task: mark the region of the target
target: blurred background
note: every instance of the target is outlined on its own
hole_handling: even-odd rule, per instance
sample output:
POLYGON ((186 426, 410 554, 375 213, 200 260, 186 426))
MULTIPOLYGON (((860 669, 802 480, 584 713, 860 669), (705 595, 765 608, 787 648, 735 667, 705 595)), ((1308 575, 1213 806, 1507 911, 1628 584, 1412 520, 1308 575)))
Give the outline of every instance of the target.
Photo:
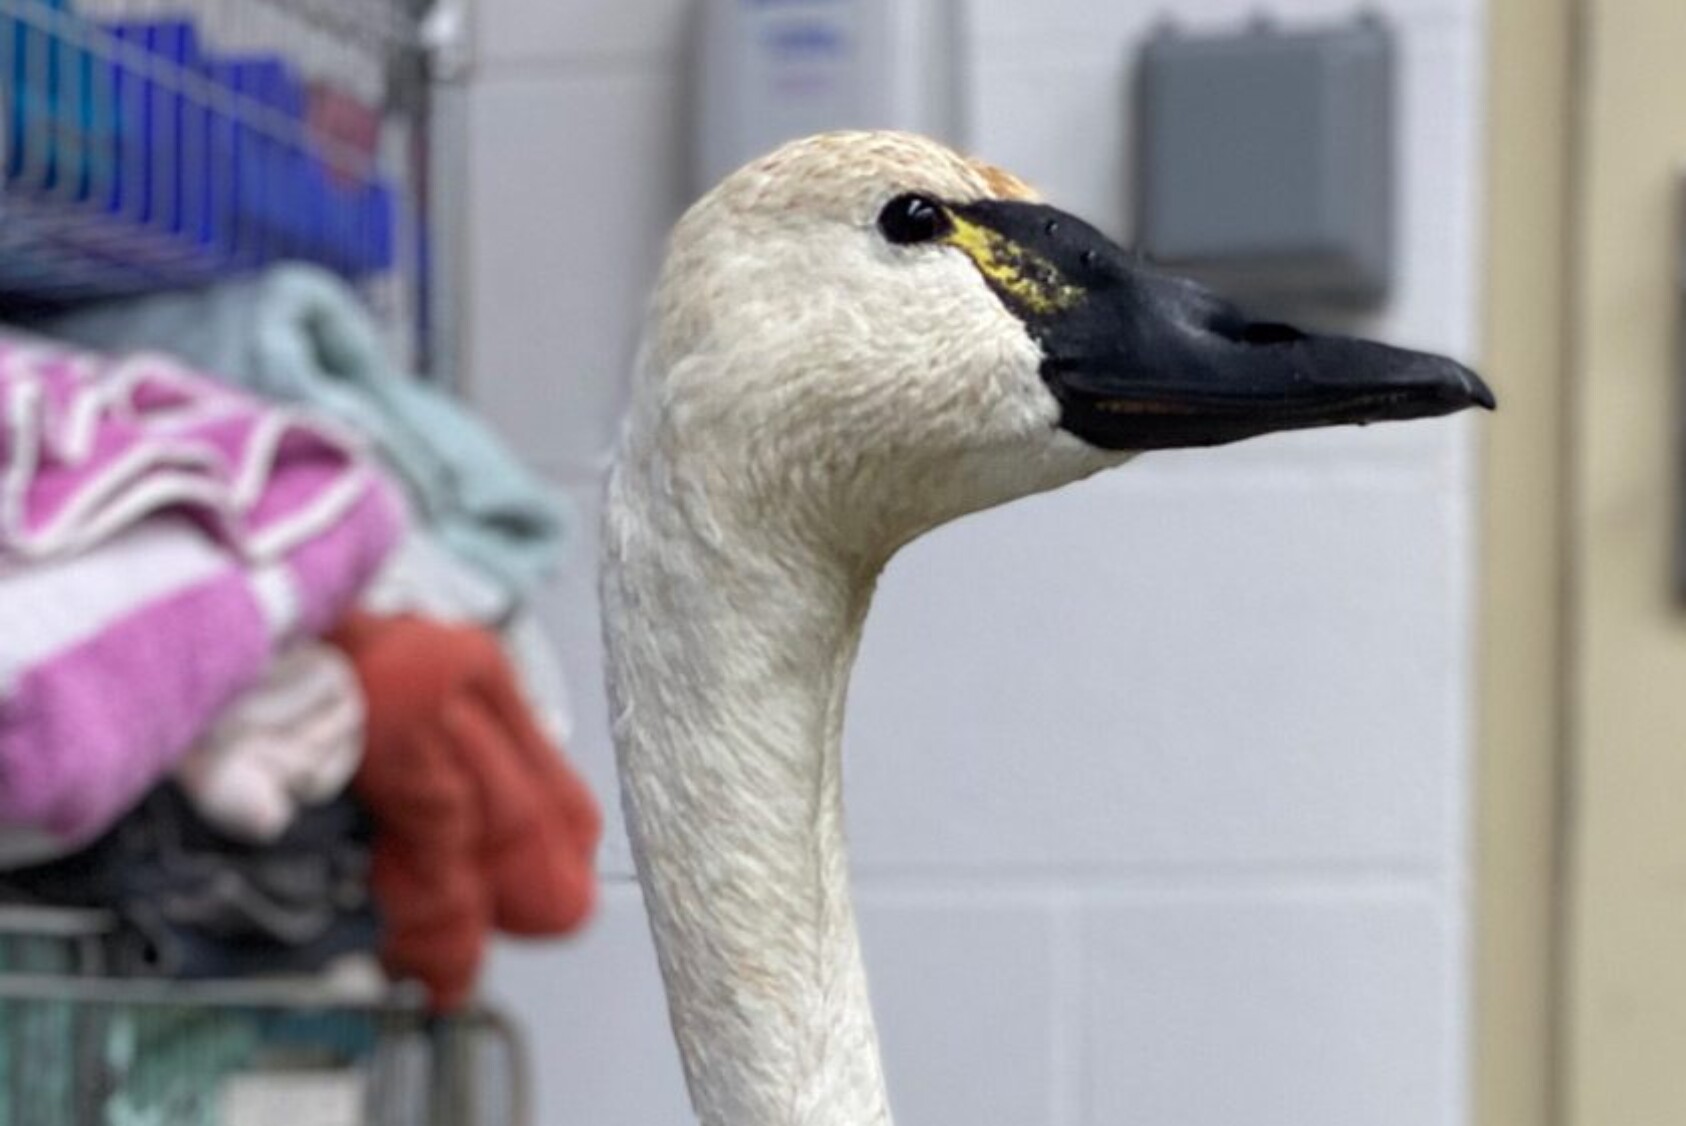
MULTIPOLYGON (((903 551, 884 575, 848 708, 847 779, 854 881, 894 1105, 903 1122, 1185 1126, 1605 1126, 1686 1121, 1686 639, 1680 425, 1686 21, 1672 0, 557 0, 0 0, 5 179, 0 195, 0 305, 16 369, 49 339, 108 355, 162 348, 257 392, 362 422, 448 556, 492 591, 477 603, 433 556, 360 612, 425 611, 502 638, 548 740, 604 809, 594 913, 526 928, 564 941, 491 940, 439 982, 428 953, 385 959, 461 1013, 446 1038, 413 1006, 365 998, 288 1042, 333 1043, 383 1084, 391 1120, 676 1125, 691 1120, 619 810, 602 684, 595 521, 646 300, 671 223, 721 174, 788 137, 845 125, 926 131, 1020 174, 1053 202, 1275 316, 1457 356, 1484 373, 1502 409, 1423 424, 1269 437, 1219 451, 1154 453, 1124 472, 959 522, 903 551), (310 390, 340 378, 363 399, 310 390), (392 1044, 426 1064, 392 1070, 392 1044)), ((59 1086, 133 1090, 157 1081, 111 1065, 111 1014, 214 1015, 218 1038, 273 1031, 321 982, 194 995, 62 950, 135 925, 134 890, 68 896, 55 874, 15 892, 0 1074, 19 1098, 36 1052, 80 1060, 59 1086)), ((248 1059, 211 1066, 199 1048, 191 1087, 224 1092, 200 1121, 274 1122, 275 1105, 356 1107, 371 1091, 309 1075, 254 1093, 248 1059)), ((14 794, 1 818, 48 839, 20 865, 118 833, 147 788, 138 782, 105 820, 68 827, 14 794)), ((403 917, 381 857, 418 799, 379 789, 371 740, 354 788, 374 815, 375 900, 403 917)), ((0 575, 0 634, 48 634, 42 573, 0 575)), ((382 702, 369 637, 341 624, 333 643, 360 675, 373 732, 382 702)), ((204 782, 176 763, 212 715, 147 760, 205 814, 204 782)), ((115 1119, 39 1092, 30 1125, 115 1119)), ((0 664, 18 694, 46 661, 45 642, 0 664)))

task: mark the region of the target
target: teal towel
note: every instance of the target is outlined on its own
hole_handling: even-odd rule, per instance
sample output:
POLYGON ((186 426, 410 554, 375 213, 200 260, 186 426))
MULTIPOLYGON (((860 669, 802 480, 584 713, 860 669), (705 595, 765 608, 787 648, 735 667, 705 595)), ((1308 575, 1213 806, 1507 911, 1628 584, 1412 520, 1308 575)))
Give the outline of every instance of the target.
POLYGON ((288 263, 247 278, 196 291, 159 294, 89 306, 31 326, 59 337, 106 351, 159 350, 177 354, 192 365, 275 399, 311 404, 362 431, 408 486, 421 516, 449 549, 518 597, 527 594, 556 566, 566 527, 560 500, 519 463, 498 436, 453 399, 404 372, 391 360, 368 311, 348 284, 316 267, 288 263))
POLYGON ((261 1045, 257 1015, 246 1010, 184 1005, 140 1005, 109 1010, 103 1058, 111 1085, 103 1107, 102 1126, 227 1126, 221 1106, 223 1083, 250 1066, 261 1045))

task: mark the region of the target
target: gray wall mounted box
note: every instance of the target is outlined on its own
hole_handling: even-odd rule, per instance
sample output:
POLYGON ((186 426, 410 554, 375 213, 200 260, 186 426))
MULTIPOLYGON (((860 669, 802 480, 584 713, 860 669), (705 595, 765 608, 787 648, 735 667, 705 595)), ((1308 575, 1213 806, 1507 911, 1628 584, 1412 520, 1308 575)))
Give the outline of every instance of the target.
POLYGON ((1137 243, 1149 257, 1237 294, 1271 300, 1373 303, 1385 296, 1393 267, 1393 33, 1378 17, 1364 16, 1344 26, 1292 32, 1261 23, 1235 34, 1195 36, 1164 28, 1143 46, 1138 74, 1137 243))

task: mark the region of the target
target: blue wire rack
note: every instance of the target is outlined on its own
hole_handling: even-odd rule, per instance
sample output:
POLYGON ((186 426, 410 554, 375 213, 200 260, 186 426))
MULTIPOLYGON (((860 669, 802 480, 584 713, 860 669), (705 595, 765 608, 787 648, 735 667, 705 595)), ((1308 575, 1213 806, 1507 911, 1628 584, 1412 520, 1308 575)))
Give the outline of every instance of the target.
POLYGON ((0 297, 13 302, 57 303, 204 283, 283 259, 313 261, 359 281, 389 274, 402 264, 401 231, 414 228, 403 168, 392 170, 385 71, 400 54, 415 24, 393 0, 338 0, 327 4, 273 0, 148 0, 0 0, 0 146, 5 158, 0 200, 0 297), (312 49, 347 57, 366 71, 360 96, 323 80, 309 55, 312 49), (227 14, 243 5, 267 10, 269 38, 247 34, 227 14), (348 135, 322 107, 363 106, 369 128, 348 135))

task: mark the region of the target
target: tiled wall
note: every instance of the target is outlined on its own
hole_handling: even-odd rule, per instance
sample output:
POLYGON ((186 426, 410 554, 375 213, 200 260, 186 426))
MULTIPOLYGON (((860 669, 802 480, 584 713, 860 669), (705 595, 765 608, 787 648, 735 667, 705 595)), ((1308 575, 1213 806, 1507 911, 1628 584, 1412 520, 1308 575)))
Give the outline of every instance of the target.
MULTIPOLYGON (((890 566, 868 633, 848 720, 850 819, 868 957, 900 1122, 1030 1126, 1459 1126, 1466 1121, 1466 779, 1470 746, 1471 422, 1272 438, 1225 451, 1158 455, 1080 487, 970 519, 916 544, 890 566)), ((580 713, 572 753, 615 805, 601 691, 592 568, 598 461, 664 232, 682 205, 685 0, 480 0, 471 146, 469 380, 474 396, 574 498, 581 514, 572 565, 548 598, 580 713)), ((1124 234, 1127 56, 1167 6, 1112 0, 963 0, 971 147, 1037 181, 1054 200, 1124 234)), ((616 816, 607 857, 608 895, 596 929, 571 946, 501 949, 489 984, 536 1037, 542 1126, 674 1126, 688 1121, 652 953, 616 816)), ((1401 273, 1394 301, 1358 328, 1468 357, 1473 346, 1481 26, 1479 0, 1388 0, 1403 48, 1401 273)), ((1188 25, 1253 16, 1258 0, 1189 0, 1174 5, 1188 25)), ((1286 21, 1347 15, 1334 0, 1281 0, 1268 7, 1286 21)))

